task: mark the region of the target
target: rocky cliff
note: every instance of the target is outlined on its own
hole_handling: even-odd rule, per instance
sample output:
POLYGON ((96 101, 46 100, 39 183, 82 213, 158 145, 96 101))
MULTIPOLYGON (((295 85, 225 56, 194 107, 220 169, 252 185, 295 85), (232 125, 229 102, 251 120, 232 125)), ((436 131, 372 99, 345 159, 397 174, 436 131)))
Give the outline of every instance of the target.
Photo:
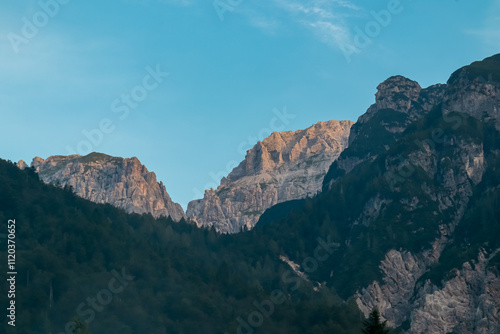
MULTIPOLYGON (((495 175, 499 159, 498 142, 498 132, 490 129, 484 124, 491 124, 499 130, 500 90, 500 80, 497 74, 500 69, 500 55, 482 61, 474 63, 455 72, 446 85, 434 86, 429 103, 422 110, 440 110, 435 115, 427 114, 425 123, 419 124, 423 128, 432 127, 425 136, 411 135, 411 129, 407 131, 404 140, 387 148, 390 153, 400 151, 399 155, 389 153, 382 157, 390 192, 398 194, 398 206, 409 212, 414 220, 419 209, 435 207, 433 220, 438 227, 437 234, 430 247, 420 250, 391 249, 379 266, 382 277, 357 292, 356 299, 359 307, 366 316, 375 306, 392 327, 402 326, 409 333, 500 333, 500 273, 490 263, 500 250, 497 245, 486 240, 476 240, 477 245, 470 241, 477 232, 482 216, 470 218, 475 206, 483 206, 483 192, 497 193, 499 188, 495 175), (414 191, 409 195, 408 188, 414 185, 415 179, 421 182, 420 196, 414 191), (472 121, 469 116, 483 123, 472 121), (459 249, 467 254, 461 256, 459 249)), ((370 227, 383 215, 382 210, 390 210, 394 205, 393 194, 379 193, 368 202, 354 224, 362 223, 370 227)), ((383 106, 399 111, 412 109, 404 102, 419 96, 417 85, 409 85, 407 80, 398 80, 402 88, 395 89, 406 92, 399 102, 383 106)), ((359 119, 367 120, 381 109, 373 107, 359 119)), ((339 163, 335 168, 342 166, 348 173, 355 164, 339 163)), ((380 105, 379 97, 384 87, 379 86, 376 105, 380 105)), ((414 121, 426 114, 414 113, 414 121)), ((366 156, 358 156, 358 162, 366 161, 366 156)), ((351 141, 355 142, 361 138, 351 135, 351 141)), ((402 132, 408 128, 408 124, 402 124, 402 132)), ((492 214, 493 224, 498 217, 492 214)))
POLYGON ((277 203, 316 195, 321 188, 323 178, 330 165, 334 161, 347 145, 349 133, 353 122, 349 121, 329 121, 318 123, 306 129, 293 132, 274 133, 248 151, 244 160, 227 177, 222 179, 220 186, 216 189, 207 190, 203 199, 190 202, 187 211, 187 216, 200 226, 213 226, 219 231, 226 233, 236 233, 246 229, 252 229, 264 211, 277 203))
POLYGON ((452 74, 448 82, 446 93, 443 99, 443 106, 445 114, 455 111, 462 111, 479 120, 487 122, 491 120, 500 131, 500 71, 499 67, 500 59, 500 55, 496 55, 485 59, 479 62, 475 62, 458 70, 452 74))
POLYGON ((416 82, 402 76, 393 76, 378 85, 374 104, 369 107, 365 114, 361 115, 353 126, 349 138, 349 146, 331 166, 324 180, 325 190, 329 187, 332 181, 350 171, 361 162, 375 158, 379 154, 389 149, 391 144, 397 140, 411 123, 419 119, 426 114, 442 100, 447 85, 440 84, 434 85, 424 89, 416 82))
MULTIPOLYGON (((182 207, 172 201, 162 182, 157 182, 155 173, 151 172, 135 157, 128 159, 113 157, 98 153, 92 153, 86 156, 75 155, 67 156, 52 156, 44 160, 38 157, 34 158, 31 164, 44 182, 62 186, 70 186, 77 195, 97 203, 107 203, 123 209, 129 213, 149 213, 156 217, 165 216, 170 216, 173 220, 178 221, 185 217, 182 207)), ((17 165, 21 168, 25 168, 26 164, 20 161, 17 165)))
MULTIPOLYGON (((332 137, 324 122, 306 130, 272 135, 249 151, 245 160, 214 190, 209 191, 203 200, 193 202, 192 212, 202 212, 199 217, 213 217, 203 224, 228 229, 246 224, 240 212, 252 217, 252 208, 272 202, 282 193, 291 197, 313 180, 325 151, 332 151, 335 143, 350 143, 330 168, 319 196, 278 203, 265 211, 251 232, 225 236, 176 224, 166 229, 144 228, 146 238, 134 243, 140 246, 157 236, 154 243, 147 243, 149 253, 160 260, 141 267, 144 256, 135 258, 134 267, 138 273, 159 269, 164 270, 148 277, 162 278, 145 295, 171 288, 174 293, 160 294, 160 304, 171 298, 174 309, 164 308, 155 318, 162 330, 178 322, 180 313, 195 315, 185 319, 191 332, 193 320, 204 319, 199 328, 204 329, 213 321, 211 332, 222 332, 226 329, 217 325, 226 321, 232 329, 246 327, 248 332, 253 330, 246 322, 255 324, 263 305, 273 305, 276 294, 287 297, 278 314, 270 315, 256 327, 265 332, 361 333, 356 323, 362 321, 358 309, 366 316, 376 307, 395 333, 500 334, 500 133, 499 128, 500 54, 455 71, 446 84, 423 89, 415 82, 400 76, 390 78, 380 85, 373 105, 349 131, 338 122, 332 125, 344 129, 343 141, 332 137), (203 304, 194 303, 205 291, 211 291, 203 304), (176 303, 180 295, 186 303, 176 303), (252 304, 258 308, 248 311, 252 304)), ((39 304, 51 299, 53 266, 42 265, 72 250, 77 259, 96 261, 85 253, 87 242, 79 246, 81 229, 93 236, 96 232, 85 220, 80 229, 60 229, 57 219, 43 219, 54 233, 47 234, 30 213, 24 217, 32 222, 26 233, 33 235, 26 244, 42 256, 26 256, 30 267, 41 267, 46 281, 34 280, 34 291, 47 291, 39 304), (47 235, 61 234, 48 241, 47 235)), ((0 202, 9 217, 19 207, 26 207, 23 212, 54 212, 49 200, 47 210, 29 191, 36 187, 22 188, 32 176, 31 170, 13 178, 7 167, 2 174, 3 197, 0 202)), ((70 164, 82 176, 99 163, 94 179, 110 163, 110 175, 121 175, 115 170, 124 160, 94 154, 87 157, 53 157, 47 160, 35 159, 33 165, 43 175, 41 166, 46 164, 47 174, 71 174, 70 164)), ((115 237, 114 245, 120 240, 112 230, 100 235, 104 241, 115 237)), ((64 280, 53 290, 62 293, 71 292, 64 280)), ((55 264, 62 268, 77 261, 60 258, 55 264)), ((147 171, 134 174, 149 180, 147 171)), ((86 272, 73 265, 75 273, 86 272)), ((107 257, 111 249, 100 250, 107 257)), ((103 245, 91 238, 98 249, 103 245)), ((92 194, 94 183, 85 193, 92 194)), ((146 305, 159 305, 154 299, 146 305)), ((127 255, 120 248, 116 255, 127 255)), ((110 276, 104 266, 103 277, 110 276)), ((41 322, 33 321, 37 329, 41 322)), ((27 166, 19 161, 20 169, 27 166)))
MULTIPOLYGON (((260 235, 297 227, 280 246, 284 257, 297 264, 314 252, 314 243, 296 259, 298 245, 306 242, 304 236, 318 235, 327 236, 342 246, 330 254, 333 258, 307 277, 318 287, 326 285, 335 290, 346 300, 354 300, 366 317, 375 306, 388 324, 400 332, 413 334, 428 333, 500 333, 500 65, 500 54, 464 67, 453 73, 447 83, 423 89, 415 82, 399 76, 390 78, 379 86, 376 101, 351 129, 349 145, 332 165, 325 180, 323 193, 317 198, 289 204, 283 203, 267 211, 255 229, 260 235)), ((299 270, 303 272, 309 268, 302 266, 299 270)))

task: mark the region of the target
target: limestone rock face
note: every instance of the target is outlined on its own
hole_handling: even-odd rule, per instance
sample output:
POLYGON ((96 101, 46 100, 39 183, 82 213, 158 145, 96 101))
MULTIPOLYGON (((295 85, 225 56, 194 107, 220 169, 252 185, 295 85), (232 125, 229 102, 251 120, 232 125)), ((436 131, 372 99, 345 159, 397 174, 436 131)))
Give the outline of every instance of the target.
POLYGON ((500 279, 498 272, 488 267, 489 262, 500 250, 500 248, 491 254, 481 251, 477 259, 464 263, 462 267, 454 270, 455 277, 447 281, 443 287, 437 287, 429 282, 421 289, 429 293, 420 296, 416 301, 419 306, 413 309, 411 316, 411 334, 418 334, 432 327, 436 332, 447 333, 451 332, 458 333, 497 333, 500 328, 498 325, 500 321, 499 317, 500 313, 500 279))
POLYGON ((29 166, 24 162, 26 161, 21 160, 17 163, 17 167, 22 170, 23 170, 29 166))
MULTIPOLYGON (((402 76, 393 76, 378 85, 376 95, 375 93, 376 102, 359 118, 358 122, 365 123, 379 110, 388 109, 399 111, 397 112, 408 113, 412 107, 412 102, 418 101, 422 89, 420 85, 416 82, 402 76)), ((355 137, 353 132, 352 136, 351 140, 355 137)))
POLYGON ((386 151, 402 134, 410 124, 425 115, 442 100, 447 86, 442 84, 433 85, 424 89, 416 82, 402 76, 393 76, 378 85, 375 97, 375 103, 370 106, 365 114, 361 115, 351 129, 348 148, 344 150, 336 161, 331 167, 324 181, 323 189, 327 190, 337 178, 349 172, 363 161, 374 159, 377 155, 386 151), (363 149, 370 146, 369 150, 363 149))
MULTIPOLYGON (((496 129, 500 130, 500 82, 494 80, 486 74, 483 76, 470 76, 470 66, 461 69, 454 73, 448 83, 448 88, 444 97, 444 108, 445 112, 461 111, 467 113, 476 119, 495 122, 496 129)), ((497 56, 499 63, 500 57, 497 56)))
MULTIPOLYGON (((450 131, 442 141, 430 138, 412 140, 415 146, 407 146, 404 159, 391 154, 383 155, 387 178, 391 191, 399 194, 398 199, 403 212, 416 212, 420 209, 434 207, 433 220, 438 228, 438 233, 430 247, 411 252, 400 248, 388 251, 379 265, 381 278, 359 289, 355 296, 359 308, 367 316, 375 306, 379 309, 382 316, 392 328, 406 324, 406 333, 414 334, 427 333, 500 333, 500 278, 499 271, 494 264, 500 252, 498 245, 494 247, 485 242, 469 260, 458 263, 447 270, 445 275, 440 274, 440 285, 432 280, 428 274, 437 272, 435 268, 451 259, 442 260, 444 252, 457 238, 457 230, 467 217, 467 213, 479 186, 486 183, 483 193, 495 192, 499 189, 497 183, 485 181, 496 170, 492 162, 499 160, 500 151, 491 149, 481 136, 472 141, 468 135, 467 121, 469 116, 494 125, 499 131, 500 83, 500 54, 494 58, 496 65, 490 66, 491 59, 483 61, 479 66, 470 65, 455 72, 446 85, 432 88, 436 91, 427 95, 429 106, 433 104, 442 110, 442 121, 450 131), (424 197, 408 196, 406 185, 414 177, 417 170, 433 182, 420 184, 424 197), (483 71, 488 65, 493 73, 489 78, 483 71), (447 213, 446 221, 437 217, 442 213, 447 213), (404 165, 414 169, 400 169, 404 165), (392 177, 399 171, 397 180, 392 177), (446 150, 438 147, 438 141, 446 150), (430 200, 424 205, 425 198, 430 200)), ((376 193, 366 204, 364 209, 354 223, 368 226, 376 221, 381 212, 392 203, 387 193, 376 193)), ((408 106, 402 101, 417 96, 418 86, 398 79, 401 89, 389 85, 379 86, 379 91, 384 90, 383 95, 399 94, 403 91, 405 96, 399 104, 388 105, 391 109, 396 107, 404 111, 408 106)), ((349 149, 361 139, 358 135, 350 144, 349 149)), ((373 116, 365 115, 359 118, 365 120, 373 116)), ((358 156, 359 161, 363 161, 364 157, 358 156)), ((376 105, 380 104, 378 95, 376 105)), ((423 99, 420 105, 427 103, 423 99)))
POLYGON ((157 182, 155 173, 151 172, 135 157, 128 159, 113 157, 98 153, 92 153, 86 156, 75 155, 65 156, 51 156, 45 160, 39 157, 35 157, 31 164, 44 182, 62 186, 71 186, 76 195, 97 203, 107 203, 123 209, 129 213, 151 213, 154 217, 169 216, 174 220, 178 221, 185 217, 182 207, 172 201, 162 182, 157 182))
POLYGON ((402 76, 392 76, 377 86, 377 93, 375 94, 376 102, 370 106, 366 113, 360 116, 350 134, 349 143, 352 143, 356 137, 360 134, 362 127, 379 112, 385 110, 391 110, 406 115, 406 119, 400 119, 399 122, 385 122, 381 124, 386 130, 392 133, 400 133, 404 131, 409 124, 425 114, 442 98, 446 85, 434 85, 424 89, 416 82, 402 76))
POLYGON ((461 268, 454 269, 453 273, 454 277, 446 281, 441 287, 433 284, 428 280, 422 283, 417 284, 419 278, 425 273, 426 269, 431 263, 424 254, 415 256, 408 252, 390 251, 381 265, 384 275, 384 285, 376 282, 359 292, 357 301, 358 305, 365 315, 369 314, 373 307, 378 307, 391 327, 399 326, 406 319, 410 320, 411 326, 407 333, 415 334, 426 333, 495 333, 499 329, 500 319, 500 278, 497 271, 488 266, 489 262, 500 250, 489 253, 481 251, 477 259, 463 264, 461 268))
POLYGON ((218 231, 226 233, 234 233, 253 228, 264 211, 277 203, 316 195, 321 188, 323 178, 331 164, 347 145, 352 121, 330 121, 318 123, 306 129, 293 132, 274 133, 248 151, 244 160, 227 177, 222 179, 220 186, 216 189, 207 190, 203 199, 193 201, 188 204, 187 216, 199 226, 214 226, 218 231))
MULTIPOLYGON (((357 298, 359 308, 367 315, 373 307, 377 307, 392 327, 396 327, 406 320, 410 311, 419 307, 410 301, 415 298, 414 294, 418 289, 417 282, 429 268, 437 263, 443 250, 452 237, 453 232, 465 213, 474 189, 481 181, 485 171, 484 149, 483 145, 465 142, 457 142, 453 148, 453 160, 444 161, 436 150, 426 147, 409 154, 407 163, 420 168, 439 184, 442 191, 430 190, 427 185, 423 185, 422 189, 433 201, 438 203, 439 211, 451 211, 454 219, 439 225, 439 235, 430 249, 414 254, 406 251, 392 250, 387 253, 384 261, 380 264, 380 268, 384 275, 382 282, 375 282, 358 293, 357 298), (468 164, 475 161, 474 167, 468 164)), ((400 202, 407 211, 414 211, 423 205, 415 198, 406 198, 402 196, 400 202)), ((377 217, 364 210, 358 220, 369 226, 377 217)), ((380 193, 376 199, 380 202, 384 195, 380 193)), ((404 184, 394 187, 397 192, 404 184)), ((386 165, 391 166, 394 161, 387 161, 386 165)), ((368 203, 372 208, 374 203, 368 203)))

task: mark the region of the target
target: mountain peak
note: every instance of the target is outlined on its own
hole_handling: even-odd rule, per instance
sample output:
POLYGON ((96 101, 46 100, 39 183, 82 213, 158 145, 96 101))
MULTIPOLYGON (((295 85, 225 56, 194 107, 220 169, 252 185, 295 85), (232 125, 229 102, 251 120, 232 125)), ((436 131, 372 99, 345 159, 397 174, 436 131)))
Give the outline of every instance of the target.
POLYGON ((330 165, 347 145, 350 129, 354 122, 350 121, 328 121, 315 124, 306 129, 295 131, 275 132, 263 140, 256 143, 252 149, 248 150, 245 159, 227 177, 222 179, 221 184, 216 190, 206 191, 203 199, 193 201, 188 204, 187 216, 199 225, 208 226, 214 226, 219 232, 236 233, 241 231, 243 227, 251 229, 265 210, 275 204, 290 200, 299 199, 314 195, 321 189, 322 180, 330 165))
POLYGON ((405 77, 399 75, 397 76, 392 76, 377 86, 376 103, 379 109, 408 110, 412 101, 417 101, 422 89, 418 83, 405 77), (404 104, 406 108, 401 108, 402 104, 404 104))
POLYGON ((163 216, 170 216, 173 220, 178 221, 186 217, 180 205, 172 201, 163 184, 158 182, 155 172, 151 172, 141 163, 137 157, 127 158, 115 157, 100 153, 94 152, 84 156, 76 155, 64 156, 58 155, 49 157, 45 160, 39 157, 35 157, 31 165, 36 171, 44 182, 54 184, 59 184, 63 186, 71 186, 77 195, 97 203, 108 203, 123 209, 130 213, 149 213, 156 217, 163 216))
POLYGON ((497 129, 500 130, 500 54, 496 55, 463 67, 453 73, 448 81, 448 85, 443 105, 445 113, 457 111, 462 111, 479 120, 484 121, 494 121, 497 129))
POLYGON ((21 160, 19 160, 19 162, 17 164, 18 168, 22 170, 23 170, 28 167, 28 166, 25 161, 21 160))
POLYGON ((477 61, 470 64, 459 69, 452 74, 448 80, 448 84, 452 85, 464 80, 471 81, 476 80, 483 83, 500 84, 500 54, 497 54, 486 58, 481 61, 477 61))
POLYGON ((391 76, 378 85, 388 85, 390 84, 395 85, 402 87, 407 84, 419 86, 418 82, 417 82, 406 77, 401 75, 393 75, 395 76, 391 76))

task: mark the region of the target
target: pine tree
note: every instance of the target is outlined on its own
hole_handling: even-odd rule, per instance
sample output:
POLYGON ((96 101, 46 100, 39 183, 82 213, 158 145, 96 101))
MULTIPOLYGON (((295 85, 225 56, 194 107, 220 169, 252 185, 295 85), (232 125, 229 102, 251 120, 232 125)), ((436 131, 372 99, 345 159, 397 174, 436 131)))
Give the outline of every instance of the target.
POLYGON ((77 334, 89 334, 87 323, 83 321, 79 318, 77 318, 74 320, 75 326, 74 333, 77 334))
POLYGON ((374 308, 370 314, 368 319, 363 322, 364 328, 362 331, 363 334, 388 334, 389 330, 386 326, 387 321, 381 322, 380 315, 380 314, 377 308, 374 308))

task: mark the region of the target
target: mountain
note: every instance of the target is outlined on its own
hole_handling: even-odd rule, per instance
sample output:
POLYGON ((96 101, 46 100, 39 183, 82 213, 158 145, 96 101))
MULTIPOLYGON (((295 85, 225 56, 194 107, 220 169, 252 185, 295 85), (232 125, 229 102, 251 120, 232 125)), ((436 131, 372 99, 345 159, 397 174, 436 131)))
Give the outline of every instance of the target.
POLYGON ((240 232, 244 229, 252 229, 264 211, 277 203, 314 196, 321 190, 322 181, 330 165, 346 147, 349 134, 353 121, 329 121, 318 123, 304 130, 283 132, 279 133, 275 132, 248 151, 245 158, 227 177, 222 179, 220 186, 216 189, 211 189, 206 191, 203 199, 193 201, 188 204, 187 216, 199 226, 214 226, 216 230, 225 233, 235 233, 240 232))
MULTIPOLYGON (((295 263, 314 250, 314 241, 309 236, 327 236, 340 245, 334 256, 308 278, 337 291, 343 299, 354 299, 366 317, 375 306, 390 326, 407 333, 490 333, 500 330, 500 114, 500 54, 458 69, 444 85, 430 87, 434 96, 426 107, 420 100, 422 92, 411 80, 398 77, 388 79, 399 81, 389 105, 384 105, 380 85, 376 103, 353 127, 349 146, 332 165, 324 183, 324 192, 316 198, 277 205, 264 214, 255 229, 269 243, 280 234, 287 234, 279 245, 287 245, 282 254, 295 263)), ((306 273, 306 265, 297 269, 306 273)))
POLYGON ((377 86, 376 101, 357 121, 353 126, 350 133, 348 146, 331 166, 323 182, 327 189, 332 181, 350 171, 359 163, 368 160, 373 160, 378 154, 386 151, 402 134, 409 124, 419 119, 426 114, 442 99, 446 86, 441 84, 434 85, 424 89, 416 82, 402 76, 392 76, 377 86))
MULTIPOLYGON (((500 332, 500 54, 454 71, 446 84, 422 89, 413 81, 399 76, 388 79, 393 85, 389 91, 376 93, 376 108, 361 116, 349 146, 331 166, 322 191, 315 196, 278 203, 265 211, 252 230, 234 234, 222 234, 181 221, 176 224, 169 218, 127 213, 108 204, 97 204, 75 196, 72 191, 40 182, 32 168, 20 169, 0 159, 0 221, 16 220, 16 299, 18 327, 7 329, 6 334, 60 333, 77 316, 90 323, 90 333, 262 333, 295 334, 360 333, 363 319, 375 306, 394 333, 430 333, 479 334, 500 332), (122 290, 116 289, 120 277, 122 290)), ((249 171, 272 170, 275 155, 254 154, 261 163, 249 164, 249 171)), ((0 234, 0 257, 7 258, 7 236, 0 234)), ((7 292, 10 284, 3 279, 0 288, 7 292)), ((7 263, 3 262, 1 270, 7 271, 7 263)))
MULTIPOLYGON (((0 321, 4 334, 72 333, 74 319, 88 324, 89 333, 96 334, 119 333, 124 334, 245 333, 257 326, 260 332, 283 334, 351 333, 360 331, 361 315, 354 302, 345 303, 333 292, 326 289, 316 292, 309 282, 299 280, 284 262, 251 234, 219 235, 212 229, 201 229, 184 221, 174 222, 169 218, 148 215, 130 214, 109 204, 97 204, 75 195, 69 187, 63 188, 42 182, 32 168, 19 169, 13 164, 0 159, 0 220, 11 226, 6 233, 15 234, 15 239, 0 232, 0 257, 7 259, 8 251, 15 240, 15 285, 10 285, 13 274, 0 282, 0 287, 4 292, 15 288, 15 298, 2 293, 0 301, 9 306, 9 299, 15 301, 15 311, 9 311, 9 317, 15 312, 15 327, 7 324, 11 318, 4 316, 0 321)), ((13 270, 7 268, 7 261, 1 261, 0 270, 5 273, 13 270)))
MULTIPOLYGON (((149 172, 147 168, 135 157, 128 159, 113 157, 99 153, 92 153, 86 156, 75 155, 67 156, 51 156, 45 160, 38 157, 34 158, 31 164, 44 182, 56 185, 72 187, 73 191, 79 196, 97 203, 109 203, 130 213, 149 213, 156 217, 164 216, 171 217, 174 221, 178 221, 185 217, 184 211, 180 205, 172 201, 162 182, 158 183, 154 172, 149 172)), ((17 165, 21 168, 25 168, 26 164, 22 160, 17 165)))

